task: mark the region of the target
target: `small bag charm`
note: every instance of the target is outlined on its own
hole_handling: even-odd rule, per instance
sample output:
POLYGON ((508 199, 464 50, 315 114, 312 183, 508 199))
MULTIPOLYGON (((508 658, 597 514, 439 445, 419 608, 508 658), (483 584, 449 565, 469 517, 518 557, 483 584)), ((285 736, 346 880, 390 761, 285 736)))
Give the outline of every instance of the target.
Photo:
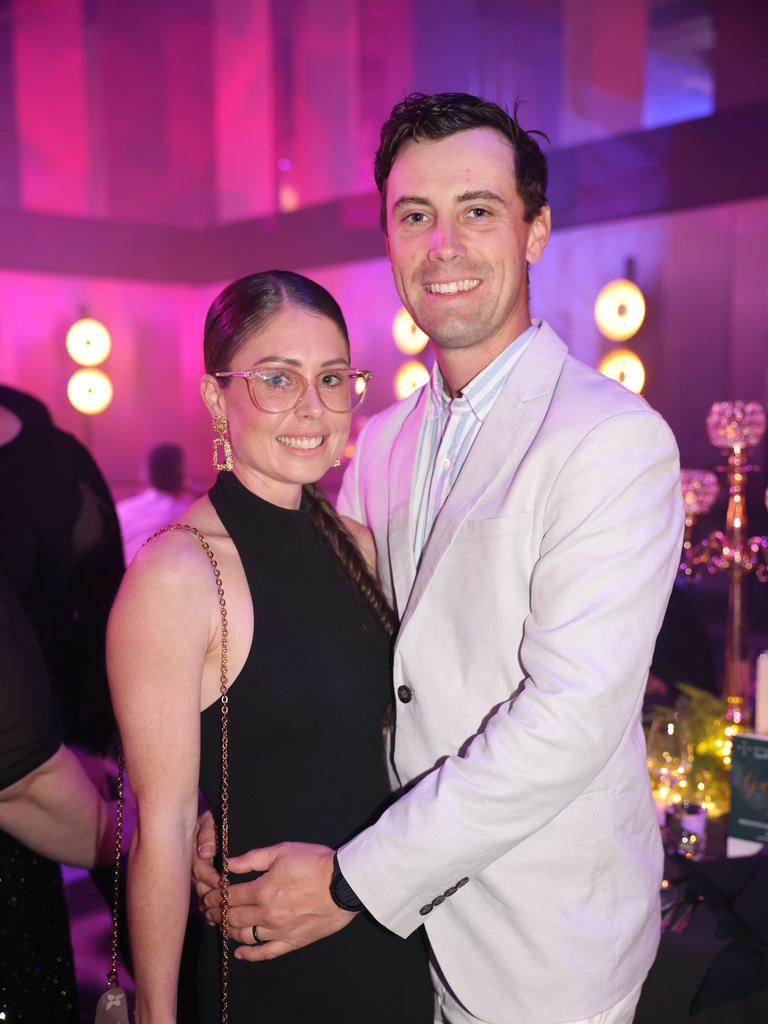
POLYGON ((129 1016, 127 995, 123 988, 116 984, 104 992, 101 996, 96 1007, 95 1024, 129 1024, 129 1016))

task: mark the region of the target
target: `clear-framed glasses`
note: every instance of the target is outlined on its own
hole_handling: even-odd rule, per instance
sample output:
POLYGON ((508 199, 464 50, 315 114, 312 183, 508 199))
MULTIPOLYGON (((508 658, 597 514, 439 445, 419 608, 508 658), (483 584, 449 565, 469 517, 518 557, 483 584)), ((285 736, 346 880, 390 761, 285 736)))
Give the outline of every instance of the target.
POLYGON ((290 411, 300 404, 310 386, 314 387, 322 404, 330 411, 344 413, 353 411, 361 405, 372 376, 371 371, 345 368, 325 370, 310 380, 296 371, 281 367, 277 368, 262 368, 239 371, 220 371, 213 374, 217 378, 240 378, 246 380, 251 399, 257 408, 267 413, 281 413, 290 411))

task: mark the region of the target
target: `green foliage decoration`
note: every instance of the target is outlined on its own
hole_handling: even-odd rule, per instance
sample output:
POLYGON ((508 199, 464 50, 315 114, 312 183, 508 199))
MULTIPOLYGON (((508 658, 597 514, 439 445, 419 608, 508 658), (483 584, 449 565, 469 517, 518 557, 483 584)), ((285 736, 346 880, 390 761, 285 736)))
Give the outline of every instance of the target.
POLYGON ((717 817, 728 811, 730 803, 730 783, 729 778, 732 737, 739 729, 729 724, 727 720, 728 704, 726 700, 686 683, 679 683, 676 687, 679 693, 672 709, 667 705, 657 705, 650 708, 644 717, 647 727, 655 716, 667 715, 674 709, 687 733, 693 749, 693 760, 688 776, 690 791, 706 808, 710 817, 717 817))

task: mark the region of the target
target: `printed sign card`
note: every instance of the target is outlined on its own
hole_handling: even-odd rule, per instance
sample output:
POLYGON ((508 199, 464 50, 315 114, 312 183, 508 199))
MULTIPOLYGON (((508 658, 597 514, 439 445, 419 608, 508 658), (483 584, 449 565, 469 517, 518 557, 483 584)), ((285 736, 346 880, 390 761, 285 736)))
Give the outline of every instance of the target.
POLYGON ((751 852, 757 850, 761 844, 768 844, 768 735, 742 734, 733 738, 731 773, 731 808, 729 818, 729 851, 731 838, 755 844, 751 852))

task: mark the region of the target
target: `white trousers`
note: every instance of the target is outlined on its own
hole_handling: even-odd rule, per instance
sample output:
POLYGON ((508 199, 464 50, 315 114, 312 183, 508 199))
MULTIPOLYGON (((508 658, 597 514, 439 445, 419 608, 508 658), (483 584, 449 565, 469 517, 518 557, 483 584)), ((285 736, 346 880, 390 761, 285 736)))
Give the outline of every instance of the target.
MULTIPOLYGON (((435 992, 435 1024, 488 1024, 472 1015, 456 1000, 432 967, 432 979, 435 992)), ((632 1024, 642 988, 641 983, 625 997, 610 1008, 596 1015, 576 1021, 561 1022, 564 1024, 632 1024)))

